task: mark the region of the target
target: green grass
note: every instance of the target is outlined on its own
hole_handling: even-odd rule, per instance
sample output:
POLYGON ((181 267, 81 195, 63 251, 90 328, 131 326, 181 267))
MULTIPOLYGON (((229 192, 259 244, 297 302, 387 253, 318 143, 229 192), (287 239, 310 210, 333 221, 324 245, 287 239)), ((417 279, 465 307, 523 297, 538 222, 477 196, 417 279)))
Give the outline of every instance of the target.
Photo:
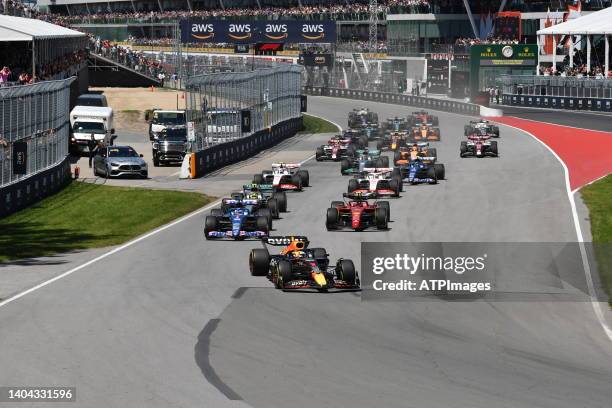
POLYGON ((120 244, 199 208, 211 201, 210 197, 197 193, 105 186, 79 182, 74 182, 66 188, 34 205, 0 220, 0 262, 11 260, 49 255, 76 250, 120 244))
POLYGON ((597 262, 602 284, 609 297, 609 303, 612 308, 612 175, 608 175, 607 177, 581 189, 582 197, 589 210, 590 217, 591 229, 597 262))
POLYGON ((303 133, 312 133, 310 134, 319 133, 332 133, 339 132, 338 127, 332 123, 320 118, 304 114, 303 117, 304 128, 303 133))

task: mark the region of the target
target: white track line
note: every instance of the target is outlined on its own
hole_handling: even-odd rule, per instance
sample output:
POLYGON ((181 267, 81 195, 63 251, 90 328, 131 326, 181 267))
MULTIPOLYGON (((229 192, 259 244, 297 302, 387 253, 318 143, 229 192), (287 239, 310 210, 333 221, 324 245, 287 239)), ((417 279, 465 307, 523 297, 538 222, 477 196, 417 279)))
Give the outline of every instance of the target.
POLYGON ((564 174, 567 196, 571 207, 572 215, 581 255, 584 272, 586 277, 591 305, 598 320, 609 340, 612 341, 612 330, 608 324, 603 314, 600 304, 597 300, 595 293, 594 285, 590 266, 586 252, 584 239, 577 212, 576 207, 574 193, 571 189, 570 183, 569 172, 568 168, 563 160, 558 156, 556 152, 545 143, 531 133, 517 127, 497 122, 503 125, 515 129, 528 135, 540 143, 560 162, 564 170, 564 174))
MULTIPOLYGON (((97 262, 134 245, 178 224, 204 212, 218 205, 222 201, 219 199, 205 206, 172 222, 143 235, 97 257, 78 266, 28 289, 18 293, 0 302, 0 307, 7 305, 18 299, 27 295, 52 283, 68 276, 97 262)), ((333 122, 315 115, 310 115, 330 122, 337 126, 342 132, 342 127, 333 122)), ((315 154, 298 163, 302 165, 315 157, 315 154)))

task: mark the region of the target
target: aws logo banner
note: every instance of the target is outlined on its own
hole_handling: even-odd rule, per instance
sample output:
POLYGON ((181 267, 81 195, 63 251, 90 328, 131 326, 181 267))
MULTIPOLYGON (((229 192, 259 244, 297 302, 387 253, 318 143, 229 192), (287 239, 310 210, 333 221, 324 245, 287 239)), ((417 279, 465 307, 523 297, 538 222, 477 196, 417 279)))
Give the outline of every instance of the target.
POLYGON ((237 21, 225 20, 181 20, 181 39, 183 43, 203 42, 214 43, 330 43, 336 43, 336 24, 332 21, 249 21, 241 20, 237 21))

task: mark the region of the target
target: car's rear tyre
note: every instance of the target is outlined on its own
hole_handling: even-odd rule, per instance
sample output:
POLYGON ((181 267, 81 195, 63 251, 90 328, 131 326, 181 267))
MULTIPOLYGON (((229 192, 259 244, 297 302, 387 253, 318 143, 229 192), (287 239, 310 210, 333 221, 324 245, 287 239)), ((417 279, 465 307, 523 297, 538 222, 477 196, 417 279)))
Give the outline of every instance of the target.
POLYGON ((218 208, 213 208, 215 209, 211 209, 210 214, 210 216, 217 217, 223 216, 223 210, 218 208))
POLYGON ((381 157, 380 157, 376 159, 375 163, 375 167, 378 168, 385 168, 384 163, 381 157))
POLYGON ((260 215, 261 216, 257 216, 256 221, 257 230, 264 232, 267 236, 272 227, 272 219, 273 218, 260 215))
POLYGON ((267 207, 269 210, 273 219, 280 219, 280 215, 279 206, 277 200, 273 198, 270 198, 267 203, 267 207))
POLYGON ((296 186, 296 190, 298 191, 302 191, 303 190, 302 179, 298 174, 294 174, 291 178, 291 183, 296 186))
POLYGON ((329 208, 327 209, 326 218, 326 226, 327 230, 333 230, 337 229, 338 225, 338 220, 339 212, 337 208, 329 208))
POLYGON ((253 178, 253 183, 256 184, 264 184, 264 179, 262 174, 255 174, 253 178))
POLYGON ((341 162, 341 167, 340 165, 341 170, 341 174, 343 174, 348 170, 349 170, 351 166, 349 160, 345 159, 344 158, 341 162))
POLYGON ((496 157, 498 154, 498 146, 497 141, 492 141, 490 146, 490 150, 496 157))
POLYGON ((321 161, 323 156, 324 156, 324 152, 322 147, 318 147, 316 148, 315 157, 316 161, 321 161))
POLYGON ((360 136, 359 141, 359 143, 362 149, 367 148, 369 143, 368 140, 367 136, 360 136))
POLYGON ((348 259, 339 260, 336 266, 336 275, 338 279, 343 281, 348 284, 355 285, 356 283, 356 272, 355 267, 352 261, 348 259))
POLYGON ((269 271, 270 255, 266 249, 259 248, 251 250, 249 258, 249 264, 250 272, 252 276, 267 276, 269 271))
POLYGON ((395 165, 397 165, 397 163, 400 159, 401 161, 401 152, 399 151, 395 151, 393 160, 395 165))
POLYGON ((309 172, 306 170, 300 170, 296 173, 302 180, 302 186, 305 187, 309 187, 309 172))
POLYGON ((384 142, 382 140, 378 140, 376 146, 377 150, 382 150, 384 147, 384 142))
POLYGON ((347 154, 347 156, 352 157, 356 154, 356 150, 357 150, 354 145, 349 145, 346 150, 347 154))
POLYGON ((272 198, 276 200, 278 203, 278 207, 280 212, 286 212, 287 210, 287 197, 285 192, 274 192, 272 196, 272 198))
POLYGON ((394 191, 394 195, 395 197, 399 197, 400 196, 400 192, 401 186, 402 185, 401 181, 396 178, 394 178, 389 181, 389 185, 390 189, 394 191))
POLYGON ((430 184, 436 184, 437 182, 436 172, 434 168, 434 167, 429 166, 427 170, 427 178, 431 180, 429 183, 430 184))
POLYGON ((350 179, 348 183, 348 193, 351 193, 356 190, 359 189, 359 184, 358 180, 354 179, 350 179))
POLYGON ((327 252, 325 248, 313 248, 312 251, 313 258, 315 259, 321 269, 327 269, 329 262, 328 256, 327 252))
POLYGON ((386 209, 382 208, 377 208, 374 215, 375 219, 376 228, 379 229, 387 229, 387 214, 386 209))
MULTIPOLYGON (((269 208, 262 208, 257 211, 256 216, 259 217, 265 217, 268 230, 272 230, 272 224, 273 216, 269 208)), ((259 227, 259 224, 256 225, 259 227)))
POLYGON ((445 178, 445 168, 444 164, 437 163, 433 165, 436 176, 436 178, 439 180, 444 180, 445 178))
POLYGON ((213 238, 209 236, 210 232, 218 229, 218 221, 217 217, 210 215, 212 216, 206 216, 205 219, 204 234, 206 239, 209 240, 213 238))
POLYGON ((339 206, 343 206, 344 204, 344 202, 342 201, 332 201, 330 205, 330 208, 337 208, 339 206))
POLYGON ((383 167, 388 168, 389 166, 389 157, 387 156, 383 156, 380 158, 382 161, 383 167))
POLYGON ((274 282, 277 289, 282 289, 285 283, 291 281, 292 277, 292 264, 288 261, 284 260, 280 260, 276 266, 276 270, 274 282))
POLYGON ((390 215, 390 203, 387 201, 378 201, 377 204, 379 208, 382 208, 386 210, 387 216, 387 221, 389 221, 391 220, 390 215))
POLYGON ((235 192, 230 194, 231 198, 235 200, 242 200, 244 197, 244 193, 240 192, 235 192))
POLYGON ((429 148, 428 151, 427 156, 436 158, 437 160, 437 149, 435 148, 429 148))
POLYGON ((401 179, 401 172, 400 168, 396 168, 398 167, 394 168, 393 169, 391 175, 392 178, 396 178, 401 179))
POLYGON ((465 157, 465 156, 467 153, 467 143, 466 141, 462 141, 460 145, 460 157, 465 157))

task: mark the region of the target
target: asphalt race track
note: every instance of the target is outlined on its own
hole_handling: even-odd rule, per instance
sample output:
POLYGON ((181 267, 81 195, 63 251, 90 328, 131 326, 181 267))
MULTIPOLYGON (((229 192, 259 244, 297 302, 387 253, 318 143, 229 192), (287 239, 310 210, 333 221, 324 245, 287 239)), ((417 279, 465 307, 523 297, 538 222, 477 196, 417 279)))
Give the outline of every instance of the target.
MULTIPOLYGON (((64 385, 77 387, 77 405, 88 407, 425 407, 608 407, 612 398, 612 344, 605 335, 588 302, 531 301, 527 302, 362 302, 356 293, 285 293, 275 290, 266 279, 248 275, 248 253, 258 242, 205 242, 202 233, 202 214, 167 229, 0 308, 0 385, 64 385)), ((576 237, 561 164, 541 144, 517 130, 501 127, 500 159, 459 159, 459 143, 467 118, 452 114, 440 114, 442 141, 437 143, 439 160, 446 165, 447 180, 435 186, 405 187, 403 197, 392 201, 390 231, 325 232, 324 209, 345 191, 348 179, 339 175, 339 163, 306 162, 312 187, 288 197, 289 213, 275 223, 275 235, 295 233, 309 236, 313 246, 325 246, 333 259, 348 256, 359 265, 361 241, 576 242, 576 237)), ((347 112, 355 106, 368 106, 379 112, 380 119, 397 114, 404 116, 412 110, 397 106, 309 96, 309 111, 345 126, 347 112)), ((309 157, 322 138, 301 139, 293 148, 309 157)), ((545 276, 533 276, 534 283, 546 280, 545 276)), ((250 181, 251 173, 244 173, 244 182, 250 181)), ((577 269, 575 280, 585 279, 577 269)))

